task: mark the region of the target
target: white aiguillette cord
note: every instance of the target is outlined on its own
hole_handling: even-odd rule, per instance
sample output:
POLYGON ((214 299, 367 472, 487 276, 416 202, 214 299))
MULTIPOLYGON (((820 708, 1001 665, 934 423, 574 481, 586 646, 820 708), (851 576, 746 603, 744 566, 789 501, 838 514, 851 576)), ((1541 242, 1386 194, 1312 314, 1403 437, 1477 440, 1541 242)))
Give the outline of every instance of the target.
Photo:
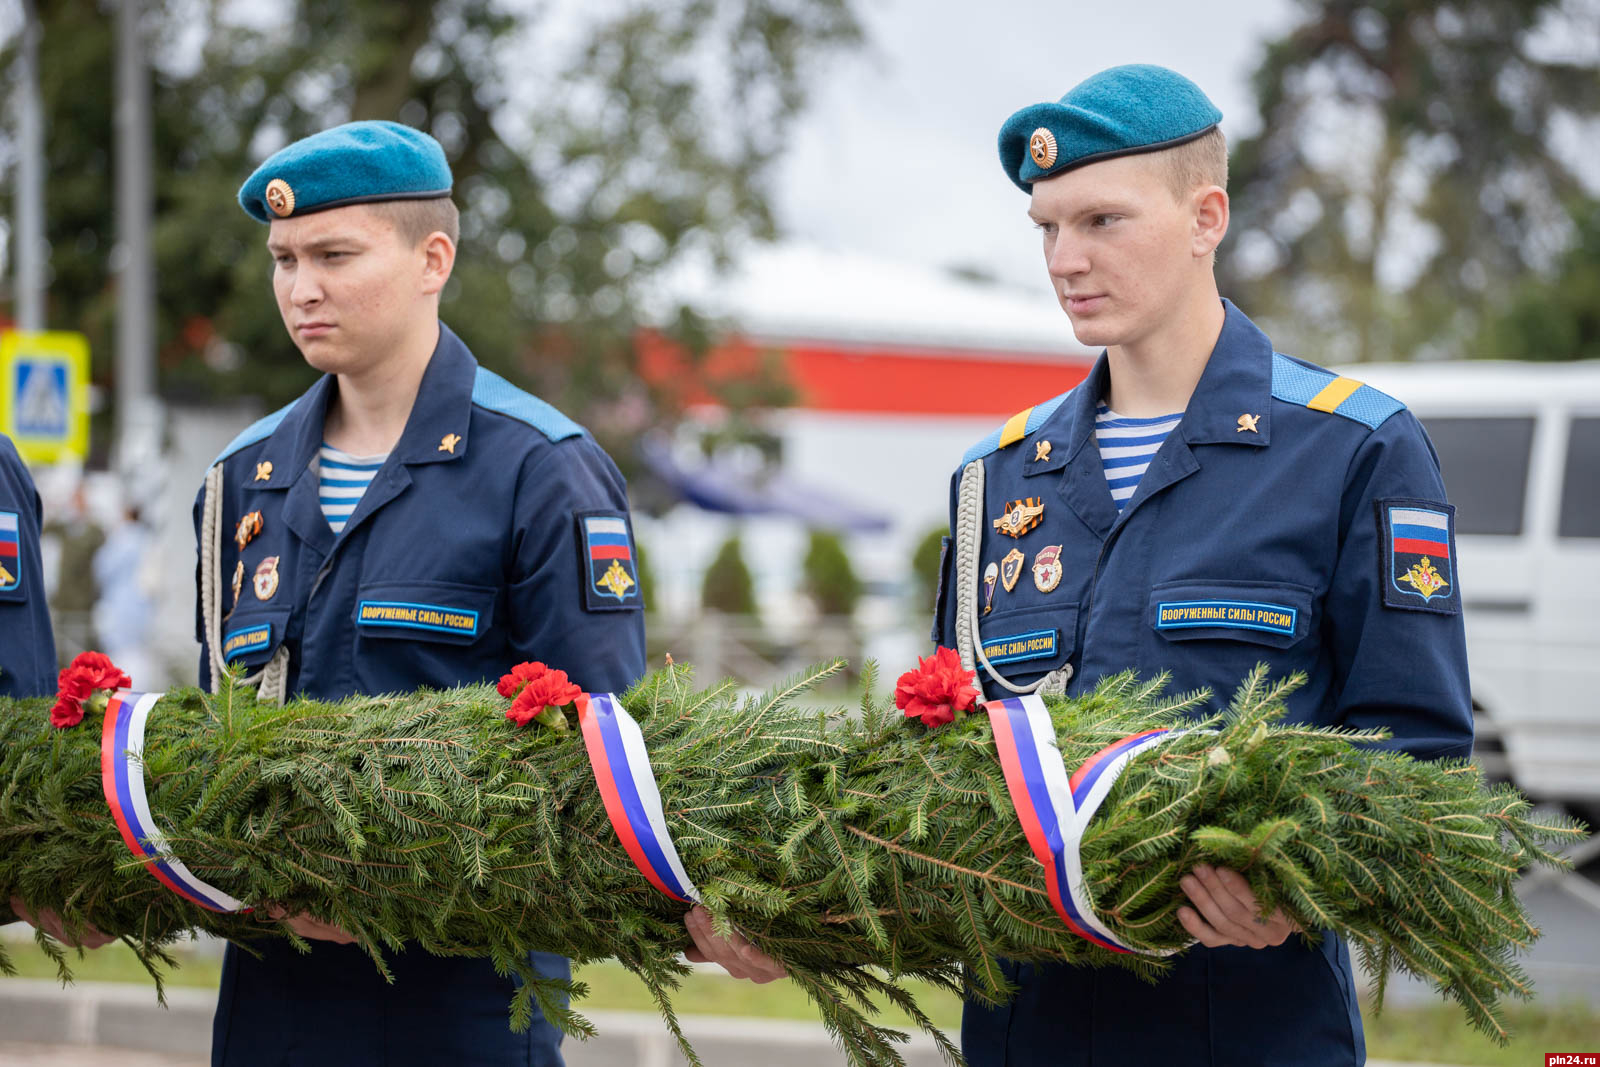
MULTIPOLYGON (((218 462, 206 473, 200 535, 200 571, 202 619, 211 668, 211 692, 218 692, 228 665, 221 652, 222 586, 219 569, 222 552, 222 508, 223 464, 218 462)), ((279 634, 280 646, 261 671, 241 679, 240 685, 258 684, 258 700, 283 705, 287 694, 289 655, 284 635, 279 634)))
POLYGON ((975 672, 980 663, 992 680, 1011 693, 1025 695, 1040 691, 1052 694, 1061 694, 1072 677, 1073 669, 1069 663, 1024 686, 1014 684, 1000 674, 985 654, 979 636, 977 598, 978 576, 985 521, 984 510, 985 473, 983 460, 979 457, 964 468, 958 492, 955 538, 956 558, 955 576, 957 605, 955 624, 957 649, 963 668, 975 672))

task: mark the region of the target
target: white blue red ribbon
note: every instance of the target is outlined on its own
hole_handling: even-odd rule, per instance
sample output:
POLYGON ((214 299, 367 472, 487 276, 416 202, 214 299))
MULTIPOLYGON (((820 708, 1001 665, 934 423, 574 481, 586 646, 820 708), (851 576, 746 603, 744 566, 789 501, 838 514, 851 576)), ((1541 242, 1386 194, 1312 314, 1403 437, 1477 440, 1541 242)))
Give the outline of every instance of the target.
POLYGON ((105 796, 124 842, 162 884, 194 903, 209 910, 223 913, 252 911, 244 904, 194 875, 172 853, 151 814, 145 788, 142 759, 146 721, 162 695, 119 689, 110 697, 104 721, 101 750, 102 783, 105 796))
POLYGON ((667 827, 656 781, 639 727, 613 694, 583 694, 576 698, 580 727, 608 817, 628 854, 645 878, 662 892, 686 904, 700 902, 700 895, 685 871, 667 827))
POLYGON ((1175 951, 1149 952, 1133 948, 1116 937, 1095 914, 1082 874, 1079 846, 1085 829, 1129 760, 1139 751, 1184 733, 1161 728, 1130 736, 1100 750, 1068 778, 1050 717, 1040 696, 1033 694, 984 703, 990 719, 1008 789, 1031 850, 1045 869, 1047 891, 1053 906, 1070 930, 1087 940, 1115 952, 1168 955, 1175 951))

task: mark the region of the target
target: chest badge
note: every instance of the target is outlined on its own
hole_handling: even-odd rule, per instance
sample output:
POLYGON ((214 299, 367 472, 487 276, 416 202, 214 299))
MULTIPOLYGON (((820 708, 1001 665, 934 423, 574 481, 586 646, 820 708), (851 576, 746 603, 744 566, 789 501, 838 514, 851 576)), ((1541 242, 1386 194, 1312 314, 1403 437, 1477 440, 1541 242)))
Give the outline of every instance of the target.
POLYGON ((1006 506, 1006 513, 1000 518, 992 521, 992 525, 998 531, 1014 538, 1019 538, 1039 525, 1042 520, 1044 509, 1041 498, 1034 497, 1010 502, 1006 506))
POLYGON ((261 511, 257 510, 244 515, 239 521, 234 539, 240 551, 243 552, 248 545, 264 528, 264 519, 261 511))
POLYGON ((1052 445, 1050 441, 1046 440, 1037 441, 1034 459, 1035 462, 1042 462, 1048 460, 1052 449, 1052 445))
POLYGON ((438 448, 438 451, 446 452, 453 455, 456 445, 460 443, 462 439, 459 435, 452 433, 444 436, 438 448))
POLYGON ((1036 556, 1032 568, 1034 584, 1040 592, 1049 593, 1057 588, 1063 575, 1063 566, 1060 560, 1063 545, 1051 545, 1041 549, 1036 556))
POLYGON ((1238 418, 1238 427, 1236 432, 1250 432, 1255 433, 1259 432, 1257 425, 1261 415, 1241 414, 1238 418))
POLYGON ((1024 568, 1025 556, 1018 548, 1014 547, 1000 562, 1000 574, 1001 582, 1005 591, 1010 592, 1014 590, 1024 568))
POLYGON ((266 481, 270 479, 273 472, 273 464, 269 461, 263 461, 257 463, 255 472, 254 481, 266 481))
POLYGON ((236 567, 231 585, 233 596, 232 606, 236 608, 242 591, 242 587, 245 574, 245 564, 241 559, 236 565, 236 567))
POLYGON ((999 566, 991 561, 984 570, 983 581, 985 588, 985 601, 984 614, 988 614, 992 609, 992 602, 999 576, 999 566))
POLYGON ((272 598, 278 590, 279 584, 278 564, 280 557, 270 556, 263 559, 256 568, 253 579, 253 589, 258 600, 266 601, 272 598))

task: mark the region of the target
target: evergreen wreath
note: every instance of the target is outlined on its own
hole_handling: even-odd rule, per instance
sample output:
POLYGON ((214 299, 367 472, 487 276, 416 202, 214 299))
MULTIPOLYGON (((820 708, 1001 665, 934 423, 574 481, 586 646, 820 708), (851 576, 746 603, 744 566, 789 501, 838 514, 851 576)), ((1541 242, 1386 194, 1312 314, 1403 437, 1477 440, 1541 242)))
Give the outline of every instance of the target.
MULTIPOLYGON (((199 877, 252 906, 270 903, 344 927, 387 976, 385 954, 405 950, 485 957, 523 980, 509 1008, 512 1027, 528 1026, 534 1006, 570 1035, 589 1036, 594 1028, 563 1002, 585 988, 535 975, 526 953, 553 951, 580 963, 615 958, 644 981, 691 1062, 670 998, 683 974, 684 905, 646 882, 613 829, 568 703, 574 688, 539 665, 523 665, 494 685, 272 706, 226 677, 216 695, 189 688, 166 693, 149 719, 142 764, 151 809, 173 854, 199 877)), ((643 732, 675 846, 721 933, 737 929, 786 967, 854 1066, 898 1065, 901 1034, 872 1023, 874 997, 901 1007, 957 1063, 961 1057, 901 983, 914 978, 988 1003, 1011 994, 997 960, 1125 967, 1155 979, 1167 964, 1159 956, 1113 952, 1069 932, 1053 909, 1006 786, 990 725, 972 701, 971 677, 942 652, 901 678, 894 701, 875 698, 870 664, 858 712, 816 710, 796 700, 844 664, 820 665, 755 698, 726 681, 698 691, 685 664, 652 672, 620 698, 643 732)), ((1133 758, 1080 842, 1084 877, 1098 915, 1125 943, 1148 953, 1185 948, 1179 878, 1201 862, 1229 866, 1246 875, 1266 914, 1279 906, 1306 931, 1331 929, 1348 939, 1381 991, 1392 971, 1412 972, 1460 1004, 1475 1027, 1504 1043, 1500 999, 1532 996, 1529 979, 1513 957, 1538 936, 1514 893, 1517 877, 1532 864, 1566 865, 1555 849, 1584 836, 1580 824, 1539 814, 1509 785, 1488 786, 1468 761, 1423 762, 1382 747, 1383 734, 1283 725, 1284 698, 1301 679, 1270 680, 1258 667, 1222 712, 1197 719, 1208 694, 1163 697, 1166 679, 1116 675, 1082 696, 1046 702, 1068 770, 1126 736, 1170 726, 1189 730, 1133 758)), ((123 841, 103 796, 99 719, 108 687, 126 681, 104 657, 67 669, 60 701, 0 699, 0 892, 122 938, 160 984, 169 944, 195 929, 249 944, 272 935, 310 947, 282 925, 199 908, 157 882, 123 841)), ((41 933, 37 941, 69 979, 67 954, 41 933)))

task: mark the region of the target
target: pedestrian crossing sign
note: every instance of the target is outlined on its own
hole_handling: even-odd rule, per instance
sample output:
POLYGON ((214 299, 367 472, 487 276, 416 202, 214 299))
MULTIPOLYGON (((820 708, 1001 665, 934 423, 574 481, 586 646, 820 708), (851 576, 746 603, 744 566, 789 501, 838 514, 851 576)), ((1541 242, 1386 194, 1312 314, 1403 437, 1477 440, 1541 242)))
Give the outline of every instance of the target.
POLYGON ((26 462, 51 463, 67 459, 84 460, 88 450, 88 391, 89 351, 86 336, 77 332, 0 330, 0 430, 9 436, 26 462))

